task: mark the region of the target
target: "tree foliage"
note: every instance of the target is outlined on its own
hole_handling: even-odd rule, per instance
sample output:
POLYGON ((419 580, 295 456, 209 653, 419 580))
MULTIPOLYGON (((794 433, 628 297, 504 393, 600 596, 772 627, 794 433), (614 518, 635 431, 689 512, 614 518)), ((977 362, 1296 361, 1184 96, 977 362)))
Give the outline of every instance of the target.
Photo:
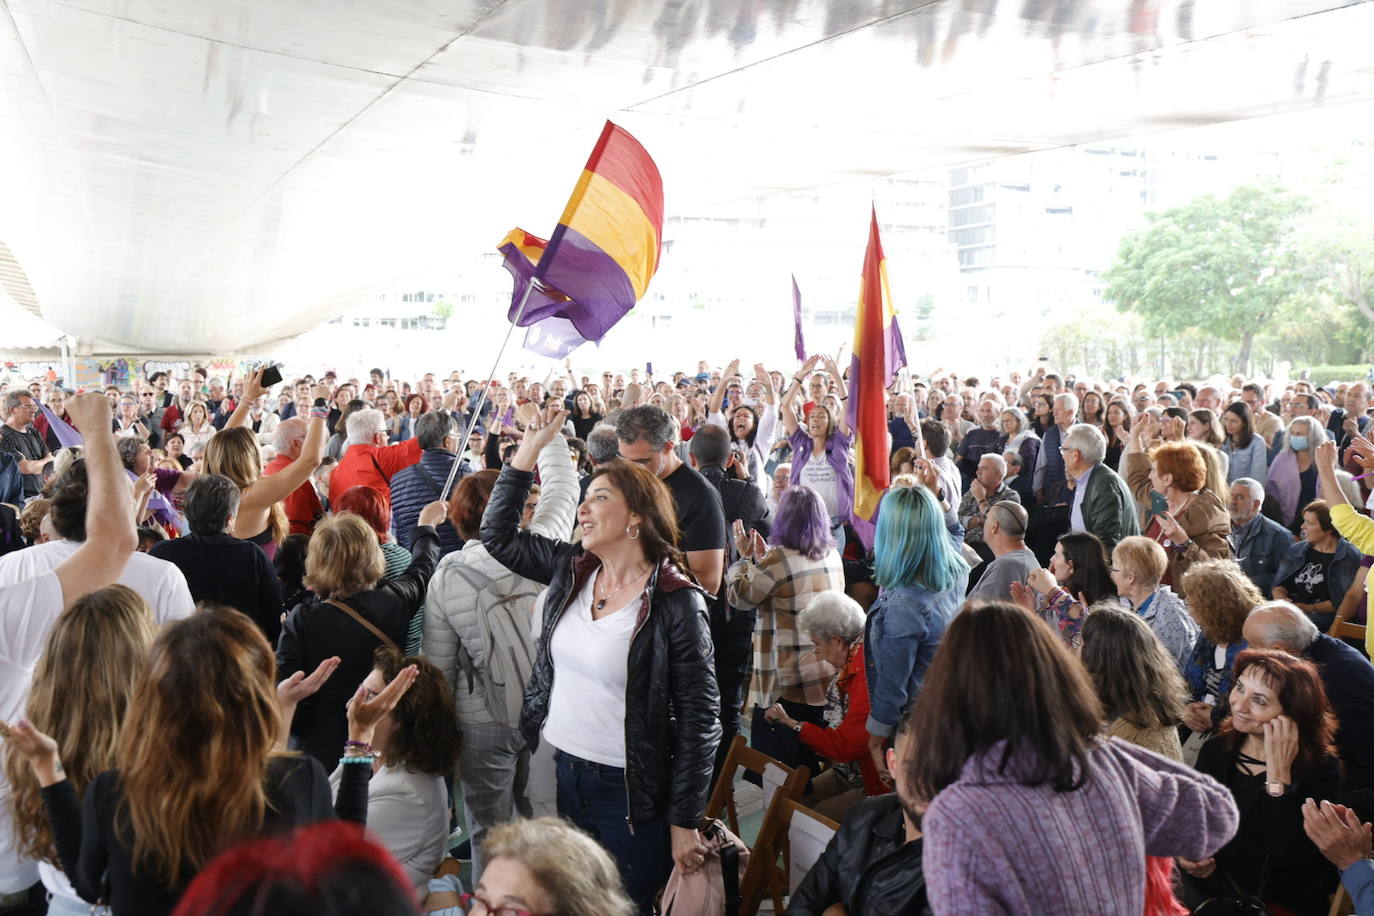
POLYGON ((1255 338, 1272 327, 1286 310, 1311 299, 1317 285, 1312 267, 1292 243, 1296 220, 1310 211, 1310 200, 1271 184, 1240 186, 1224 197, 1205 195, 1179 207, 1148 216, 1151 225, 1122 239, 1116 261, 1105 275, 1106 295, 1120 310, 1140 313, 1147 333, 1157 338, 1192 331, 1238 344, 1236 364, 1243 371, 1250 363, 1255 338))

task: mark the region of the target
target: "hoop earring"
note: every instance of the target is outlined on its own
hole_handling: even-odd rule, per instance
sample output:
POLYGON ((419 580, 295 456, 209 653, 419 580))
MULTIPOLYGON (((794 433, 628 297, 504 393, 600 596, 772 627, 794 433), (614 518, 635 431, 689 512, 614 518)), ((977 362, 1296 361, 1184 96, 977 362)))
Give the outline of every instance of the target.
POLYGON ((633 534, 630 533, 631 525, 627 524, 625 531, 626 537, 631 540, 637 540, 640 535, 639 526, 634 526, 635 530, 633 534))

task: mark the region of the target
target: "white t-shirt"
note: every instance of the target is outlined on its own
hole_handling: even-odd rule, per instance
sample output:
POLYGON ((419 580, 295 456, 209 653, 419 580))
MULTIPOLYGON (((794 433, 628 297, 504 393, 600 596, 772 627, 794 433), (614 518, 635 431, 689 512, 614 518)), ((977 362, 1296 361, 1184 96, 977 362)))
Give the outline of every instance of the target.
MULTIPOLYGON (((60 580, 54 575, 40 575, 0 588, 0 720, 13 723, 24 714, 33 669, 42 654, 51 626, 64 608, 60 580)), ((4 772, 0 767, 0 893, 15 893, 32 885, 38 878, 36 864, 20 855, 15 849, 9 784, 4 772)))
MULTIPOLYGON (((443 860, 445 845, 449 838, 447 793, 442 776, 416 773, 383 765, 372 774, 368 790, 367 829, 388 851, 405 872, 417 894, 422 897, 428 881, 443 860)), ((344 764, 340 764, 330 776, 332 794, 336 801, 344 764)))
POLYGON ((814 490, 822 499, 828 514, 832 519, 839 516, 838 505, 838 489, 835 471, 824 453, 818 456, 813 454, 802 468, 799 477, 799 483, 814 490))
MULTIPOLYGON (((117 582, 139 593, 151 607, 155 623, 160 625, 190 616, 194 610, 194 604, 183 574, 174 564, 143 553, 133 552, 117 582)), ((60 539, 9 553, 0 559, 0 586, 13 585, 26 579, 50 573, 81 547, 79 542, 60 539)))
POLYGON ((547 717, 542 730, 543 738, 563 752, 604 765, 625 768, 625 702, 628 668, 628 652, 642 595, 637 594, 620 609, 597 620, 592 620, 592 596, 599 569, 566 607, 550 638, 550 650, 555 672, 547 717))

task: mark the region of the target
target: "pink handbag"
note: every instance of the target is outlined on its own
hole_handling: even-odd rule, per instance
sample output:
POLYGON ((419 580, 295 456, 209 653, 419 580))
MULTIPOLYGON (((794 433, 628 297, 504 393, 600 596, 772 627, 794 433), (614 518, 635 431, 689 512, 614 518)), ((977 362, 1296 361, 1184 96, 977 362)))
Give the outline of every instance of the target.
POLYGON ((675 866, 664 889, 658 911, 661 916, 738 916, 741 904, 740 884, 748 863, 749 848, 717 819, 711 819, 701 831, 708 851, 704 865, 690 874, 684 874, 675 866))

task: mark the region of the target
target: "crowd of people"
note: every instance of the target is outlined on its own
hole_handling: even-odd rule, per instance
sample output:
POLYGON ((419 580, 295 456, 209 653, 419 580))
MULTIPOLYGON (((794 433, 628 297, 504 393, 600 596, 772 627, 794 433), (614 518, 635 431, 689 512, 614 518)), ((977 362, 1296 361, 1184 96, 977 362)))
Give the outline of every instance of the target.
POLYGON ((309 374, 281 381, 275 366, 228 379, 163 374, 79 392, 50 379, 5 384, 0 444, 0 892, 29 899, 39 913, 138 913, 415 913, 462 833, 472 890, 450 895, 459 913, 649 914, 671 873, 698 874, 715 851, 701 831, 707 802, 735 734, 795 736, 768 746, 813 773, 803 802, 842 825, 789 900, 788 913, 1325 913, 1340 880, 1361 910, 1374 911, 1374 673, 1364 640, 1374 537, 1369 382, 1100 380, 1035 369, 991 378, 903 371, 887 393, 887 455, 854 441, 846 374, 826 355, 789 368, 698 362, 695 372, 577 374, 569 361, 544 378, 309 374), (891 476, 872 527, 854 523, 858 455, 891 476))

